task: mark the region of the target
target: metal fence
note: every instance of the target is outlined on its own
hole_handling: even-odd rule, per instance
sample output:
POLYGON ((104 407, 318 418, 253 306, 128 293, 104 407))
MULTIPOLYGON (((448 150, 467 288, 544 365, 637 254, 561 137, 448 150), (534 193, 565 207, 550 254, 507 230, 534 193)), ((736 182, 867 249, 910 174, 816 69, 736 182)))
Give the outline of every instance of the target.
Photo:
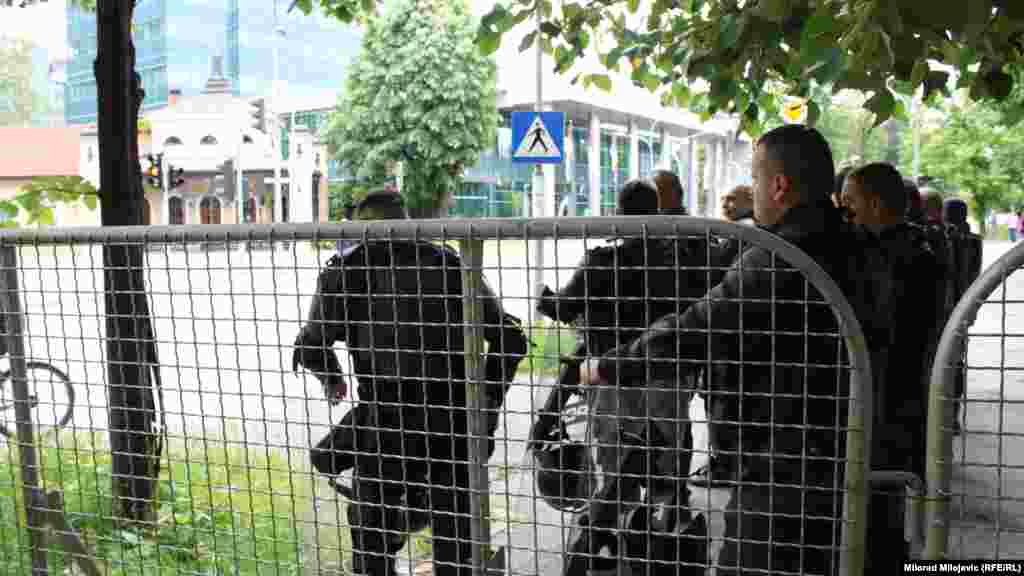
POLYGON ((928 493, 926 557, 932 559, 949 558, 1024 559, 1024 396, 1021 391, 1024 376, 1024 278, 1019 272, 1024 265, 1024 245, 1017 244, 982 273, 960 300, 944 330, 932 369, 928 431, 927 482, 928 493))
POLYGON ((0 458, 0 571, 15 574, 350 574, 354 555, 373 574, 381 573, 378 552, 391 553, 403 573, 432 573, 457 574, 444 561, 466 563, 474 574, 555 574, 583 564, 592 573, 662 573, 667 563, 679 574, 714 573, 724 550, 752 543, 761 554, 770 539, 799 561, 817 555, 851 576, 863 573, 871 380, 867 346, 851 307, 829 275, 797 248, 759 229, 700 219, 610 217, 548 220, 443 220, 334 225, 221 226, 72 229, 0 233, 10 369, 4 376, 0 421, 11 434, 0 458), (568 283, 581 259, 614 238, 658 245, 662 255, 700 257, 714 239, 732 238, 774 254, 766 279, 786 277, 794 298, 773 292, 767 302, 742 296, 681 298, 684 282, 709 282, 718 272, 713 264, 661 267, 613 258, 609 284, 588 280, 583 305, 613 309, 610 330, 637 324, 623 312, 660 304, 682 311, 694 302, 762 310, 764 317, 742 313, 738 326, 708 325, 685 342, 734 343, 736 357, 698 357, 695 346, 664 359, 648 348, 643 358, 603 364, 609 383, 580 388, 561 419, 563 454, 583 454, 582 467, 560 470, 566 459, 540 468, 528 445, 538 414, 560 382, 559 367, 577 351, 573 328, 594 335, 600 328, 591 309, 572 327, 545 321, 537 313, 537 279, 557 290, 568 283), (140 523, 121 522, 114 512, 108 374, 105 357, 104 246, 140 246, 159 363, 164 446, 150 519, 140 523), (687 488, 686 479, 709 459, 707 399, 738 411, 725 419, 743 457, 767 458, 769 478, 740 476, 724 488, 687 488), (310 370, 293 370, 294 342, 307 322, 352 340, 335 346, 350 387, 347 399, 332 407, 310 370), (519 365, 494 427, 493 380, 486 371, 496 347, 486 285, 506 312, 521 318, 533 345, 519 365), (383 260, 347 261, 342 277, 366 283, 335 297, 327 318, 310 318, 310 303, 336 239, 361 240, 382 248, 383 260), (331 481, 311 466, 310 450, 355 406, 372 407, 352 425, 357 446, 356 466, 331 481), (450 245, 460 257, 404 268, 396 253, 408 240, 450 245), (802 442, 824 434, 831 450, 774 453, 787 428, 802 442), (793 385, 812 372, 836 385, 812 411, 813 392, 793 385), (526 243, 544 241, 548 268, 538 272, 526 243), (274 251, 234 250, 233 242, 276 242, 274 251), (748 423, 785 403, 789 419, 748 423), (556 494, 540 485, 543 471, 556 473, 556 494), (768 442, 760 454, 744 452, 756 438, 768 442), (418 278, 413 286, 386 283, 403 275, 418 278), (379 315, 358 316, 359 301, 379 315), (625 295, 643 285, 636 303, 625 295), (352 519, 362 528, 353 544, 352 519), (443 430, 426 439, 420 430, 443 430))

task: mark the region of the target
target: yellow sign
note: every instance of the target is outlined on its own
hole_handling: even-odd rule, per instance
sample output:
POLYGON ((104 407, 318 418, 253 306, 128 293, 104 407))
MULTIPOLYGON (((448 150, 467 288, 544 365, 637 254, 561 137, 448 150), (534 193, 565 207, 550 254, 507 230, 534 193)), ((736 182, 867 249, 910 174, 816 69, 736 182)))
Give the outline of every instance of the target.
POLYGON ((802 99, 788 99, 783 106, 783 119, 788 124, 798 124, 806 121, 808 109, 806 101, 802 99))

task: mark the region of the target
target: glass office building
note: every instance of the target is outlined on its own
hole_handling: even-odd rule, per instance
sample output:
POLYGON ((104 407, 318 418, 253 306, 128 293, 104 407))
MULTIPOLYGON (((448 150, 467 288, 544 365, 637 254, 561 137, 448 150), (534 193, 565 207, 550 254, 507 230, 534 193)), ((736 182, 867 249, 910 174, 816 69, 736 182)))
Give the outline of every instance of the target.
MULTIPOLYGON (((269 95, 274 77, 272 45, 275 27, 280 26, 284 33, 280 40, 280 78, 288 83, 288 94, 317 93, 340 88, 348 62, 359 50, 359 32, 352 27, 316 14, 308 16, 296 11, 285 16, 286 3, 269 0, 222 0, 196 1, 138 0, 133 17, 136 66, 146 93, 142 111, 166 107, 170 89, 180 89, 183 97, 201 93, 210 72, 213 56, 223 56, 225 75, 231 79, 233 91, 240 96, 269 95)), ((96 121, 97 101, 93 65, 96 55, 96 16, 68 4, 67 36, 72 55, 67 70, 65 116, 69 125, 96 121)))

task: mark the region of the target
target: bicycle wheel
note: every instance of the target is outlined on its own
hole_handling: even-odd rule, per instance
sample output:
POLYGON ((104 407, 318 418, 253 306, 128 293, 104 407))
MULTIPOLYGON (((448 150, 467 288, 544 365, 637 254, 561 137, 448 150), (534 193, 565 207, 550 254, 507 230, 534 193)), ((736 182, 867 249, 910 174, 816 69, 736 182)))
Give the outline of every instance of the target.
MULTIPOLYGON (((72 419, 75 397, 74 390, 69 378, 63 371, 47 363, 29 360, 26 364, 26 376, 33 423, 41 433, 47 433, 64 427, 72 419)), ((4 408, 0 414, 0 428, 6 434, 14 434, 16 422, 14 406, 15 399, 10 370, 2 373, 3 380, 0 389, 0 407, 4 408)))

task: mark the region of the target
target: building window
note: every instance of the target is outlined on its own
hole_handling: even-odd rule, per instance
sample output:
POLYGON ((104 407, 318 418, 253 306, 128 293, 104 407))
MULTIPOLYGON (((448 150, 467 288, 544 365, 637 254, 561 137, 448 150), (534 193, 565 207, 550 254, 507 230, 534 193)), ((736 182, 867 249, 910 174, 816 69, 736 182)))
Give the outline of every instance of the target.
POLYGON ((200 144, 203 145, 217 145, 217 140, 213 136, 207 135, 201 139, 200 144))
POLYGON ((183 225, 185 220, 185 214, 184 203, 181 197, 176 196, 169 198, 168 203, 169 217, 168 222, 172 225, 183 225))
POLYGON ((221 205, 219 199, 211 196, 208 196, 203 198, 200 204, 200 218, 202 224, 221 224, 221 205))
POLYGON ((172 136, 164 141, 164 147, 181 145, 184 143, 178 137, 172 136))

